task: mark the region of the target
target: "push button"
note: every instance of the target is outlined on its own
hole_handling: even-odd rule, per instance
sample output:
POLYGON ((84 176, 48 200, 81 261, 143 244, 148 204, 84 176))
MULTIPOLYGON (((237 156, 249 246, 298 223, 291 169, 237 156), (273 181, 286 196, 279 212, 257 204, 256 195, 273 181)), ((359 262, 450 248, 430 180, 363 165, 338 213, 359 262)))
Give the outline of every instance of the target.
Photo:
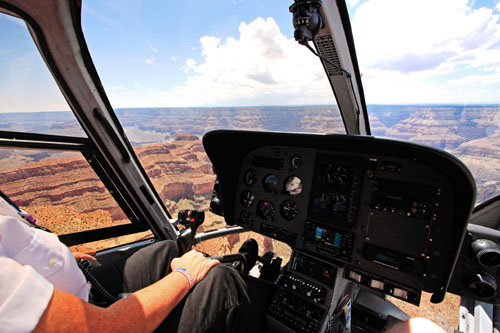
POLYGON ((55 267, 58 263, 58 259, 54 257, 53 257, 49 259, 48 264, 49 267, 55 267))

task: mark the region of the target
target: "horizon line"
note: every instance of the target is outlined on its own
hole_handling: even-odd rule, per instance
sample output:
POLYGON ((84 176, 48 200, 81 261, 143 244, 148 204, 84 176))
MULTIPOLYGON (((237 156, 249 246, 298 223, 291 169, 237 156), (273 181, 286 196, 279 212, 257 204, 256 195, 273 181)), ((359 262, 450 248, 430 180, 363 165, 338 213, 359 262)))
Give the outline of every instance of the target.
MULTIPOLYGON (((274 107, 339 107, 335 104, 297 104, 295 105, 257 105, 235 106, 166 106, 162 107, 158 106, 150 107, 121 107, 113 108, 114 111, 140 109, 197 109, 238 108, 251 108, 274 107)), ((500 106, 500 102, 477 102, 475 103, 377 103, 367 104, 367 108, 371 106, 403 106, 401 107, 410 106, 455 106, 453 107, 461 106, 500 106)), ((17 114, 40 113, 48 113, 71 112, 73 110, 48 110, 44 111, 16 111, 8 112, 0 111, 0 114, 17 114)))

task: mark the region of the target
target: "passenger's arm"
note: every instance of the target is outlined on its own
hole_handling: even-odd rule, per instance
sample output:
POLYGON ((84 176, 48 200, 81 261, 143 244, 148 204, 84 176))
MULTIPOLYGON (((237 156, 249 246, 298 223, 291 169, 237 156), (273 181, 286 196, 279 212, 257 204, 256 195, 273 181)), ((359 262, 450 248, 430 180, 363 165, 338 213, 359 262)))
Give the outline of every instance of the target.
POLYGON ((81 259, 85 259, 96 260, 96 258, 94 257, 96 253, 95 252, 87 253, 76 252, 72 252, 73 255, 77 261, 81 259))
POLYGON ((396 324, 390 328, 385 332, 390 333, 418 333, 422 332, 429 333, 445 333, 445 331, 436 324, 428 319, 422 318, 411 318, 410 320, 396 324))
MULTIPOLYGON (((101 308, 88 303, 73 295, 63 291, 55 289, 51 299, 34 332, 43 332, 47 331, 54 332, 81 332, 85 331, 92 332, 100 331, 107 332, 121 332, 125 331, 140 332, 151 332, 160 324, 189 291, 190 286, 186 277, 181 272, 173 272, 151 285, 134 293, 130 296, 118 301, 107 308, 101 308)), ((219 263, 217 260, 207 260, 200 252, 190 251, 181 257, 173 260, 171 264, 172 269, 179 267, 184 267, 191 273, 197 283, 205 276, 212 267, 219 263)))

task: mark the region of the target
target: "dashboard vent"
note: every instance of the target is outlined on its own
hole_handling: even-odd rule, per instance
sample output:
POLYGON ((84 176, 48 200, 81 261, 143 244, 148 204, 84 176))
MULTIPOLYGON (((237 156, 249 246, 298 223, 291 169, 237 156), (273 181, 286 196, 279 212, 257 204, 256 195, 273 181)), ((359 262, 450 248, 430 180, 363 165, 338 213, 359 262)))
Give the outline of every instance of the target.
MULTIPOLYGON (((333 39, 331 35, 325 35, 315 38, 315 43, 318 49, 320 55, 340 67, 342 67, 339 58, 333 39)), ((343 71, 339 69, 324 61, 323 60, 328 76, 334 76, 343 75, 343 71)))

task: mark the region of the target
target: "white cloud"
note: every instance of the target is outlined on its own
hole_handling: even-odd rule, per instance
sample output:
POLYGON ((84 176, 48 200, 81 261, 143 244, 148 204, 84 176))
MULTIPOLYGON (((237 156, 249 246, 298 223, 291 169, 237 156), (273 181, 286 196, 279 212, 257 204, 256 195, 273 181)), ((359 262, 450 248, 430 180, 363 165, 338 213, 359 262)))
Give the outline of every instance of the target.
POLYGON ((148 57, 147 59, 146 57, 145 63, 149 65, 154 63, 156 60, 156 58, 154 57, 148 57))
POLYGON ((487 71, 500 71, 500 49, 486 49, 482 50, 478 50, 475 55, 474 60, 470 64, 471 67, 481 67, 487 71))
POLYGON ((359 0, 347 0, 347 2, 350 8, 352 8, 356 7, 357 4, 358 6, 359 0))
POLYGON ((186 66, 185 66, 181 68, 184 73, 188 74, 190 73, 190 71, 195 70, 196 65, 196 61, 190 58, 186 60, 186 66))
MULTIPOLYGON (((354 15, 353 24, 354 38, 361 71, 364 75, 363 82, 368 103, 383 103, 454 102, 464 98, 474 102, 477 95, 470 89, 458 89, 456 85, 466 85, 473 81, 478 81, 480 75, 486 75, 482 82, 498 83, 491 73, 500 71, 500 51, 497 46, 500 39, 499 15, 487 8, 472 9, 467 0, 370 0, 359 5, 354 15), (473 68, 476 76, 460 79, 456 79, 464 68, 468 68, 467 77, 473 68), (454 79, 447 84, 446 76, 452 74, 454 79), (459 97, 455 96, 459 90, 463 94, 459 97)), ((496 95, 498 89, 483 93, 483 98, 500 100, 500 96, 496 95)))
POLYGON ((500 83, 500 72, 496 73, 487 75, 469 75, 455 80, 451 80, 447 83, 454 85, 480 86, 500 83))
POLYGON ((355 40, 361 64, 365 69, 378 68, 396 70, 403 72, 415 72, 433 69, 445 62, 463 58, 477 50, 485 49, 500 41, 500 26, 498 22, 498 15, 493 14, 493 9, 482 8, 474 10, 467 6, 467 0, 372 0, 360 5, 355 14, 353 23, 355 40))
POLYGON ((334 98, 320 62, 312 53, 292 39, 288 38, 282 34, 273 18, 258 18, 247 24, 242 22, 239 28, 240 34, 239 38, 230 37, 224 40, 211 36, 200 37, 202 61, 198 64, 192 59, 188 59, 183 69, 191 74, 184 85, 175 87, 169 103, 188 105, 221 105, 284 104, 333 103, 334 98))
POLYGON ((158 49, 151 45, 150 44, 150 49, 153 50, 154 53, 158 53, 158 49))

